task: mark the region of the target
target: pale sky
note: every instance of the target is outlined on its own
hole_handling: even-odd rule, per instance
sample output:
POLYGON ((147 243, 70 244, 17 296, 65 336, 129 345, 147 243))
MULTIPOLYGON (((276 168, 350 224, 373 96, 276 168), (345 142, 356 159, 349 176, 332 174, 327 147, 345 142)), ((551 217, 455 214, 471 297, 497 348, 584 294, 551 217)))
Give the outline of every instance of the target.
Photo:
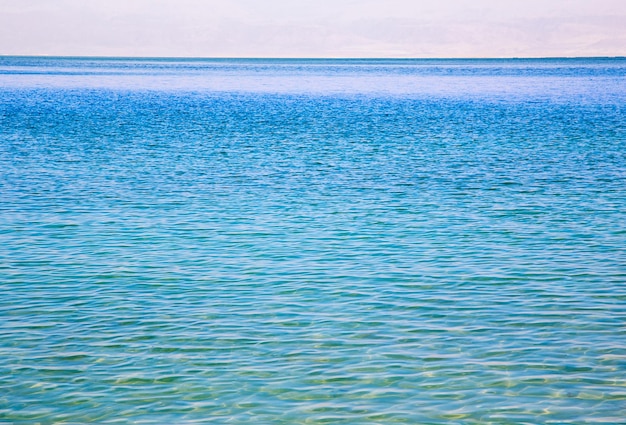
POLYGON ((575 56, 626 56, 626 0, 281 0, 0 0, 0 55, 156 56, 183 57, 526 57, 575 56))

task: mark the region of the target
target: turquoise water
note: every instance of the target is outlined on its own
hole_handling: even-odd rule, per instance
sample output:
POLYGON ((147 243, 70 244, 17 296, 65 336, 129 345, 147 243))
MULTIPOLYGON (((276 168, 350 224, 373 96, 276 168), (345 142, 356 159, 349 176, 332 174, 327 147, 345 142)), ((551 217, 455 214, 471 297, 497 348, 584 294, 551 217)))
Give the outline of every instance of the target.
POLYGON ((504 60, 158 60, 0 57, 0 423, 29 424, 37 423, 428 424, 557 424, 626 423, 626 59, 504 60))

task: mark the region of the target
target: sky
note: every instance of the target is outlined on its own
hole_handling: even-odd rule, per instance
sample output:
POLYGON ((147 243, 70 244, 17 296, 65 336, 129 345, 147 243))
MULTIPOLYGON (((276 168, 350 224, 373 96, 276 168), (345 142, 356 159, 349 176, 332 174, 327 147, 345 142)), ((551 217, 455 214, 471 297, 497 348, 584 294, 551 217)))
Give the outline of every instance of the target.
POLYGON ((482 57, 626 56, 626 0, 316 0, 0 0, 0 55, 117 56, 180 57, 385 57, 391 58, 482 57))

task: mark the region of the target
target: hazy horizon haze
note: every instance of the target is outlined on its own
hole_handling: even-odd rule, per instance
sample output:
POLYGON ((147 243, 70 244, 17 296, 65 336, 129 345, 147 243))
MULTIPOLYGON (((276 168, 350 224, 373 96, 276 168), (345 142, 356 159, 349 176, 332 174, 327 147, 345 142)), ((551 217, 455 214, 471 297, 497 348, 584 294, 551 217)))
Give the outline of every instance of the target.
POLYGON ((625 56, 626 49, 626 3, 615 0, 585 0, 542 2, 533 0, 522 3, 508 1, 480 0, 476 1, 448 0, 436 5, 421 1, 393 0, 338 0, 300 1, 272 0, 260 1, 140 0, 125 2, 119 0, 84 2, 76 0, 28 0, 18 3, 6 0, 0 0, 0 55, 174 57, 345 58, 439 58, 625 56))

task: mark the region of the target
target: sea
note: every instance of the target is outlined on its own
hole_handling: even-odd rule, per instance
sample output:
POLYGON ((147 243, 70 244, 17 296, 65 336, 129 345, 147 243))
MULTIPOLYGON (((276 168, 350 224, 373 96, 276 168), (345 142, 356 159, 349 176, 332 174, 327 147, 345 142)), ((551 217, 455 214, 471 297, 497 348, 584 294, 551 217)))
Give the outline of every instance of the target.
POLYGON ((174 59, 17 57, 0 56, 0 424, 459 424, 626 424, 626 58, 337 60, 331 59, 174 59))

